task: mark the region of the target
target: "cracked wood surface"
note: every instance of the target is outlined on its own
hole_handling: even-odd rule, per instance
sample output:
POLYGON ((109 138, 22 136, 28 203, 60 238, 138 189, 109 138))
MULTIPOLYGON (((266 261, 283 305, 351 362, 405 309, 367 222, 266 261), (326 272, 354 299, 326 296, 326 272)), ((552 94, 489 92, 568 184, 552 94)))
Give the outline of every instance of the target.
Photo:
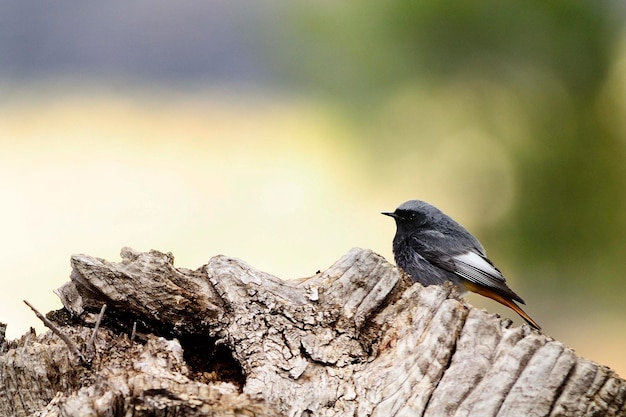
MULTIPOLYGON (((90 368, 77 365, 77 361, 57 337, 49 333, 39 337, 29 335, 9 344, 6 353, 0 353, 0 374, 5 388, 0 391, 0 415, 166 415, 406 416, 626 416, 626 383, 608 368, 576 356, 572 350, 525 325, 511 328, 511 322, 472 307, 447 286, 420 287, 381 257, 368 250, 354 249, 325 271, 305 279, 283 281, 233 258, 218 255, 196 271, 174 267, 172 255, 153 251, 144 254, 125 247, 120 264, 84 255, 73 255, 71 281, 57 291, 68 311, 88 322, 105 302, 110 319, 96 337, 96 359, 90 368), (218 349, 231 355, 242 378, 224 382, 206 367, 219 360, 218 349), (142 338, 132 342, 128 337, 133 320, 142 324, 142 338)), ((61 327, 83 345, 90 338, 89 329, 78 324, 61 327)))

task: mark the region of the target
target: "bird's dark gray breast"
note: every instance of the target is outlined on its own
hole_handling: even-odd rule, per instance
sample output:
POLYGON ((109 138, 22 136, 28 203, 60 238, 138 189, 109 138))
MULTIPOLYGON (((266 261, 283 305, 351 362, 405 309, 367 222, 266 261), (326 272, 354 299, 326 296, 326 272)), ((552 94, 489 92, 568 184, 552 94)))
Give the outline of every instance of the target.
POLYGON ((457 285, 461 285, 461 279, 453 271, 455 267, 453 262, 450 257, 435 256, 431 253, 427 253, 421 254, 416 248, 414 238, 407 238, 401 239, 395 238, 393 244, 394 257, 397 265, 412 278, 413 282, 419 282, 425 286, 436 284, 442 284, 448 280, 457 285), (437 259, 437 262, 431 262, 426 258, 437 259))

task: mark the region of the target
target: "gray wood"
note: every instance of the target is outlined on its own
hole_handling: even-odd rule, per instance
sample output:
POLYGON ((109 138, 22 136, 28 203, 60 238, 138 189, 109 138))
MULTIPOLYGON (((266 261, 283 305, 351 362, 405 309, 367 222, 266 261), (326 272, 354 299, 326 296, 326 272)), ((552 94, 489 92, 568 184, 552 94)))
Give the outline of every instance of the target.
POLYGON ((306 416, 626 416, 626 383, 608 368, 577 356, 571 349, 525 325, 511 328, 511 322, 472 307, 449 286, 424 287, 413 283, 379 255, 368 250, 354 249, 325 271, 305 279, 284 281, 233 258, 218 255, 196 271, 174 267, 173 256, 155 251, 141 253, 125 247, 120 264, 84 255, 73 255, 71 280, 57 291, 65 307, 85 323, 61 325, 61 330, 83 347, 91 337, 90 325, 104 302, 108 308, 95 340, 95 354, 91 366, 81 365, 64 343, 50 332, 37 336, 33 332, 7 344, 8 351, 0 354, 0 415, 72 416, 77 415, 120 416, 130 415, 225 416, 273 415, 306 416), (203 372, 186 361, 183 351, 194 348, 185 340, 193 334, 195 343, 213 342, 230 352, 243 371, 241 382, 223 382, 211 372, 203 372), (144 324, 147 330, 139 340, 130 341, 131 319, 144 324), (117 328, 106 320, 119 320, 117 328))

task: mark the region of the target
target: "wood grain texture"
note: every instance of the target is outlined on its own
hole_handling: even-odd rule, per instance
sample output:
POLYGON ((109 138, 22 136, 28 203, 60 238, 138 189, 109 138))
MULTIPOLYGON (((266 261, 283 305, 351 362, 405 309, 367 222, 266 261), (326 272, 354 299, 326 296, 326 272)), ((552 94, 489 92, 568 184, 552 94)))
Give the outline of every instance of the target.
POLYGON ((18 341, 8 342, 7 351, 0 354, 0 415, 70 416, 187 415, 386 416, 626 416, 626 382, 605 367, 576 356, 574 352, 548 336, 474 308, 457 296, 451 286, 420 287, 381 257, 368 250, 354 249, 325 271, 308 278, 286 281, 257 270, 237 259, 218 255, 196 271, 174 267, 173 256, 155 251, 143 253, 126 248, 122 250, 122 262, 114 263, 84 255, 73 255, 71 281, 56 291, 74 318, 61 328, 82 347, 91 336, 89 325, 104 302, 109 308, 96 340, 96 355, 90 367, 80 365, 57 336, 28 334, 18 341), (141 324, 138 340, 129 340, 133 322, 141 324))

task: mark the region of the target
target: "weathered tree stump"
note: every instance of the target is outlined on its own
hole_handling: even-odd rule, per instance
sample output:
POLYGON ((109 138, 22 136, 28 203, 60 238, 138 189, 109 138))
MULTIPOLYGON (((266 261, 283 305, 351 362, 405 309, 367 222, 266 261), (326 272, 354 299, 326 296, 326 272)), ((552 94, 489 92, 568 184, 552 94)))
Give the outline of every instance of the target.
POLYGON ((354 249, 327 270, 305 279, 283 281, 233 258, 218 255, 196 271, 174 267, 172 255, 154 251, 143 253, 124 248, 120 264, 84 255, 73 255, 71 281, 57 291, 67 311, 48 314, 85 354, 89 361, 83 364, 53 332, 38 337, 32 332, 5 345, 0 356, 0 416, 276 416, 626 416, 626 383, 609 369, 575 355, 570 348, 525 326, 511 328, 511 322, 474 308, 455 295, 453 287, 416 285, 381 257, 368 250, 354 249), (92 322, 104 302, 108 308, 93 347, 89 346, 92 322))

